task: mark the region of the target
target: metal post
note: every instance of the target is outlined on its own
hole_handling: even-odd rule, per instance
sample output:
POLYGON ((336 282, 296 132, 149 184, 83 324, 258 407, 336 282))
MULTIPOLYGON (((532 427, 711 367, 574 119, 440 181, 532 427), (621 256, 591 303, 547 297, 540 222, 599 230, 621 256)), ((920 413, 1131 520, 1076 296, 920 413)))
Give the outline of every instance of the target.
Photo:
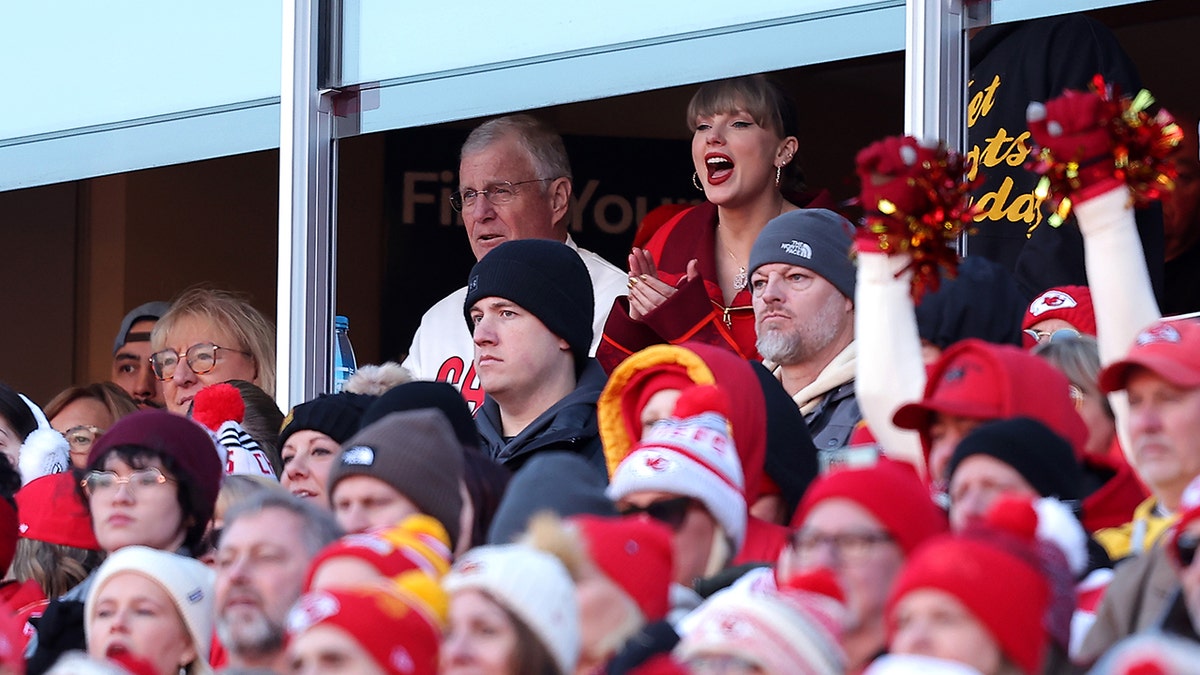
MULTIPOLYGON (((966 110, 967 82, 970 66, 966 29, 990 23, 991 0, 972 3, 969 9, 965 9, 963 0, 908 0, 906 4, 906 56, 905 133, 930 141, 942 140, 950 147, 965 153, 967 142, 966 110)), ((960 240, 959 253, 965 255, 966 236, 960 240)))
POLYGON ((329 74, 328 61, 337 61, 331 53, 323 60, 321 0, 283 0, 283 40, 280 142, 279 243, 277 303, 277 379, 276 400, 283 411, 330 388, 333 334, 332 308, 335 295, 335 247, 333 198, 336 174, 332 108, 329 95, 321 90, 320 76, 329 74))

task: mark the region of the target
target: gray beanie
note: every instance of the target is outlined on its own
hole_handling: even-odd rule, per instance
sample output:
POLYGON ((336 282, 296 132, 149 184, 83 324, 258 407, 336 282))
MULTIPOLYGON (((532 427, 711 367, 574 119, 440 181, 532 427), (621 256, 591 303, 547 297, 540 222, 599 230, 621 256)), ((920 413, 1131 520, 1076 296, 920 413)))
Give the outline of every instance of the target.
POLYGON ((751 251, 749 269, 751 274, 764 264, 780 263, 802 267, 811 270, 828 281, 846 297, 853 300, 855 295, 856 269, 850 257, 853 241, 854 226, 842 216, 825 209, 798 209, 771 219, 758 236, 751 251))
POLYGON ((363 475, 375 478, 393 487, 424 513, 438 520, 445 528, 452 542, 458 540, 462 502, 459 486, 463 472, 463 449, 444 413, 436 409, 418 409, 392 413, 362 429, 345 443, 329 476, 327 490, 332 499, 335 487, 341 479, 354 475, 363 475))

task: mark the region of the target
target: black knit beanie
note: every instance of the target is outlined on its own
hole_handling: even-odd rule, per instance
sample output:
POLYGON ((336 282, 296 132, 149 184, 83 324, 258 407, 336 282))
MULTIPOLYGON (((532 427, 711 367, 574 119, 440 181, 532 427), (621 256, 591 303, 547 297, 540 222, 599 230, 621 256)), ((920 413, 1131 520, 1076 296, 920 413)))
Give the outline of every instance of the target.
POLYGON ((1032 419, 1023 417, 986 422, 966 435, 956 448, 948 464, 946 475, 950 480, 961 462, 972 455, 988 455, 1012 467, 1043 497, 1054 497, 1063 501, 1080 500, 1083 496, 1084 474, 1070 444, 1043 424, 1032 419))
POLYGON ((464 314, 469 330, 475 330, 470 315, 470 308, 482 298, 499 297, 515 303, 533 314, 554 334, 568 343, 575 359, 577 374, 587 362, 593 335, 594 296, 591 279, 583 261, 573 249, 563 243, 539 239, 525 239, 505 242, 490 252, 472 268, 468 280, 464 314))
POLYGON ((463 449, 444 414, 433 408, 391 413, 360 431, 344 443, 328 478, 327 491, 331 499, 340 480, 353 475, 363 475, 375 478, 391 486, 408 499, 423 513, 437 519, 445 528, 452 542, 458 541, 462 500, 459 486, 463 473, 463 449))
POLYGON ((856 268, 851 259, 853 225, 840 215, 825 209, 797 209, 771 219, 758 236, 752 248, 749 263, 749 270, 751 274, 764 264, 781 263, 806 268, 821 276, 852 301, 855 295, 856 268))
POLYGON ((461 444, 466 448, 478 450, 480 446, 480 439, 478 429, 464 398, 453 386, 445 382, 411 381, 396 386, 381 395, 367 407, 359 422, 359 427, 364 428, 391 413, 409 410, 432 408, 438 409, 445 415, 461 444))
POLYGON ((344 443, 362 427, 361 420, 364 413, 377 398, 373 396, 344 392, 334 394, 322 394, 317 398, 295 406, 284 420, 278 441, 278 447, 282 448, 289 437, 297 431, 308 430, 315 431, 325 434, 339 444, 344 443))

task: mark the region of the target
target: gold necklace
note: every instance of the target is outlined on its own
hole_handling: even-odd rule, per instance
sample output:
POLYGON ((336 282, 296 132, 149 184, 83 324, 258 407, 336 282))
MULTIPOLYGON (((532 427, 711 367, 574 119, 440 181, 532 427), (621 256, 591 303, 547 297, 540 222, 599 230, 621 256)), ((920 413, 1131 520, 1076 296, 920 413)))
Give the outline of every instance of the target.
MULTIPOLYGON (((739 263, 736 257, 728 246, 722 240, 721 244, 731 259, 738 268, 738 271, 733 280, 733 286, 736 291, 740 291, 746 288, 748 280, 747 268, 739 263)), ((720 238, 719 232, 721 226, 719 222, 718 227, 718 238, 720 238)))

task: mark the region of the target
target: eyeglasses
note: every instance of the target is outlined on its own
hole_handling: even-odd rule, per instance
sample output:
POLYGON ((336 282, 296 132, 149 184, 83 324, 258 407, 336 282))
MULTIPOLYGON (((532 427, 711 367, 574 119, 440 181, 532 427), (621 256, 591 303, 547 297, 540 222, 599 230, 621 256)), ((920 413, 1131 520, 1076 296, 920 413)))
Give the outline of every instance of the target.
POLYGON ((1189 533, 1180 533, 1173 541, 1173 549, 1174 556, 1182 568, 1187 568, 1191 566, 1195 558, 1198 546, 1200 546, 1200 535, 1189 533))
POLYGON ((502 182, 493 184, 482 190, 469 190, 457 191, 451 194, 449 200, 452 207, 455 211, 461 212, 464 208, 472 206, 478 196, 484 196, 491 205, 502 205, 511 202, 519 192, 514 188, 520 185, 551 180, 556 180, 556 178, 541 178, 516 182, 502 182))
POLYGON ((88 496, 103 496, 116 493, 122 485, 127 485, 130 493, 175 481, 163 474, 158 468, 150 467, 133 472, 128 477, 120 477, 115 472, 107 471, 92 471, 80 482, 88 496))
POLYGON ((1022 332, 1034 339, 1036 343, 1049 342, 1054 343, 1067 341, 1077 339, 1081 337, 1081 333, 1075 329, 1067 328, 1064 328, 1052 331, 1048 331, 1031 329, 1027 329, 1022 332))
POLYGON ((864 559, 875 545, 894 541, 892 537, 885 532, 866 532, 829 534, 810 530, 800 530, 792 534, 790 543, 794 550, 802 556, 812 556, 822 547, 832 546, 838 559, 851 561, 864 559))
MULTIPOLYGON (((219 346, 212 343, 198 343, 188 348, 185 353, 185 359, 189 368, 197 375, 208 373, 214 368, 217 362, 217 350, 232 352, 252 357, 252 353, 219 346)), ((172 378, 179 361, 179 354, 173 349, 168 348, 151 355, 149 359, 156 378, 160 380, 167 380, 172 378)))
POLYGON ((690 497, 679 497, 655 502, 645 506, 628 506, 620 510, 622 516, 632 516, 643 514, 670 527, 673 531, 677 531, 682 527, 688 512, 695 500, 690 497))
POLYGON ((92 444, 97 438, 103 434, 103 430, 93 425, 77 425, 62 433, 63 437, 68 441, 71 454, 85 454, 89 451, 92 444))

